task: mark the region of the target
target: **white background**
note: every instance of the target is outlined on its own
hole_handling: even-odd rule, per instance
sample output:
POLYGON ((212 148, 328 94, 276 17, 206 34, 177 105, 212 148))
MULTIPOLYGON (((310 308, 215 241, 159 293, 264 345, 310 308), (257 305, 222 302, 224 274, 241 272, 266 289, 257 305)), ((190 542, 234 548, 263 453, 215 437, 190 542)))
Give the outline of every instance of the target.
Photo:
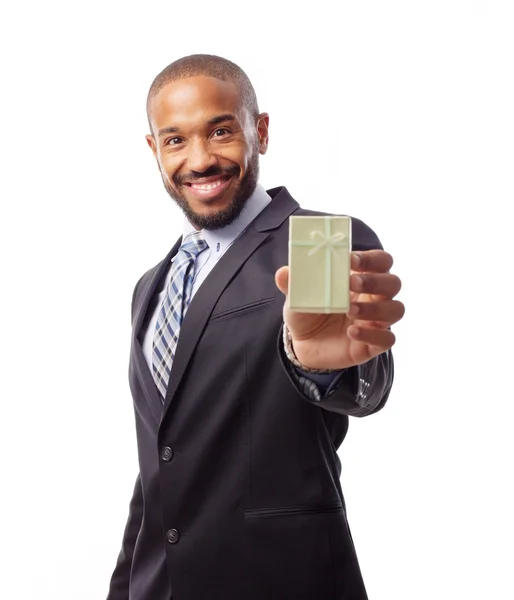
POLYGON ((133 411, 127 378, 132 288, 140 275, 164 256, 181 230, 181 214, 166 194, 146 141, 145 97, 153 77, 168 63, 185 54, 204 52, 226 56, 245 69, 255 86, 261 109, 270 113, 270 150, 262 161, 261 182, 268 188, 283 184, 304 207, 350 214, 369 223, 395 258, 394 270, 403 280, 404 321, 396 327, 396 382, 387 407, 370 419, 354 420, 340 454, 350 522, 371 600, 513 599, 512 434, 512 222, 514 137, 513 14, 511 2, 469 0, 313 2, 96 2, 20 2, 3 8, 0 15, 1 73, 1 358, 1 597, 10 600, 85 600, 104 598, 120 545, 137 466, 133 411))

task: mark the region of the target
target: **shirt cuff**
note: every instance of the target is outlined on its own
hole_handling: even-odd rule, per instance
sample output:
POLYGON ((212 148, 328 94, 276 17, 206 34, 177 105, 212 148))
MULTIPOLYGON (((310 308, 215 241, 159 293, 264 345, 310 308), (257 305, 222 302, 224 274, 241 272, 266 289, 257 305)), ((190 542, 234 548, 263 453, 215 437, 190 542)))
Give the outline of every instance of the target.
POLYGON ((291 368, 291 372, 300 390, 309 398, 314 401, 318 402, 338 388, 347 369, 326 374, 312 373, 306 373, 297 368, 291 368))

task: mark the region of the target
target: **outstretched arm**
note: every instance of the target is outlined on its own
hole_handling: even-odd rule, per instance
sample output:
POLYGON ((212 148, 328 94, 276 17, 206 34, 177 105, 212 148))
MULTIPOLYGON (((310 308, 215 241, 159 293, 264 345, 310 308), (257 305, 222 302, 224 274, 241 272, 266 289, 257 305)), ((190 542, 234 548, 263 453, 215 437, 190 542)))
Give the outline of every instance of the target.
POLYGON ((284 360, 284 353, 281 354, 285 368, 297 388, 300 381, 308 391, 309 381, 308 369, 329 369, 342 371, 332 382, 324 394, 314 398, 311 393, 305 393, 306 398, 329 410, 355 416, 364 416, 380 409, 386 401, 393 380, 393 364, 391 350, 396 338, 389 328, 403 317, 404 305, 393 298, 400 292, 401 280, 389 272, 393 262, 391 255, 382 250, 353 251, 351 261, 352 271, 350 279, 351 305, 349 314, 315 314, 290 311, 287 305, 289 267, 280 268, 276 275, 277 286, 287 296, 284 308, 284 323, 296 361, 307 370, 305 381, 299 379, 290 360, 284 360))

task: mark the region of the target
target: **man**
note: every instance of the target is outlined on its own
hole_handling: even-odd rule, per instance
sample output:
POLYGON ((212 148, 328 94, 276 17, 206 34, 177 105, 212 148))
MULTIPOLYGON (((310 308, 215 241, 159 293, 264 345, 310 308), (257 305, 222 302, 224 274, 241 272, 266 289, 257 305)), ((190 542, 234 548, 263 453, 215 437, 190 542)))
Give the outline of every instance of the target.
MULTIPOLYGON (((187 216, 182 236, 166 257, 138 281, 133 296, 133 333, 129 374, 135 409, 140 472, 136 482, 121 552, 112 577, 108 600, 218 600, 310 599, 363 600, 366 595, 346 518, 337 451, 347 432, 348 416, 364 416, 380 410, 388 397, 394 375, 390 350, 395 338, 389 327, 403 317, 403 304, 393 299, 400 289, 400 280, 389 272, 392 261, 371 229, 354 218, 350 314, 306 314, 289 312, 284 301, 288 283, 288 221, 290 216, 320 214, 301 209, 284 187, 266 191, 258 184, 259 156, 267 150, 269 115, 259 112, 254 91, 246 75, 230 61, 209 55, 194 55, 174 62, 156 77, 149 92, 147 107, 151 132, 146 138, 158 164, 165 188, 187 216)), ((166 224, 156 219, 157 235, 166 235, 166 224)))

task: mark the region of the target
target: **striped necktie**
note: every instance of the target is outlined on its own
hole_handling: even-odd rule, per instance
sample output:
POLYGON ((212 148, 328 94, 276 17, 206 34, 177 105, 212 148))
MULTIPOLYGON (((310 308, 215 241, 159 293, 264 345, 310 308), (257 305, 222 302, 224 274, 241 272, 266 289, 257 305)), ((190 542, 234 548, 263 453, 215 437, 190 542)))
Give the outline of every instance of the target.
POLYGON ((194 266, 196 258, 208 246, 200 231, 195 231, 187 235, 173 261, 171 269, 171 276, 159 313, 153 342, 152 363, 154 380, 163 399, 165 398, 177 345, 181 324, 190 301, 193 286, 194 266))

